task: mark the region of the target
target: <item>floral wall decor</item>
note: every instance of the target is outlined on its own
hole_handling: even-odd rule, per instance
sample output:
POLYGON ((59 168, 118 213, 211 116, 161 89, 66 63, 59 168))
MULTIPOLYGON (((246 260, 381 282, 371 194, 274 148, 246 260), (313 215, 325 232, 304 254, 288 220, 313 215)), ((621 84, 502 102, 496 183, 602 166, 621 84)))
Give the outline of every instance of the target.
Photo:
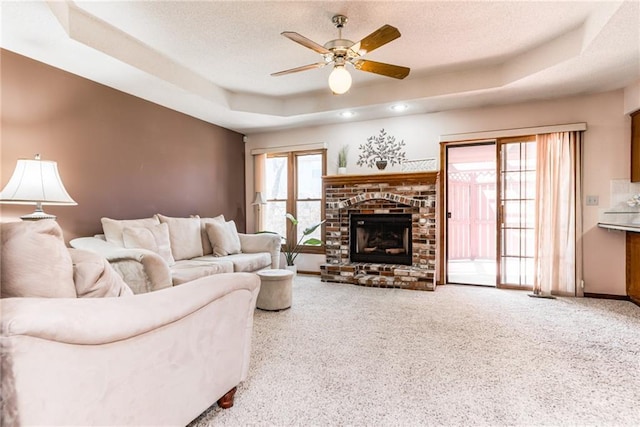
POLYGON ((380 134, 376 136, 375 135, 368 138, 366 143, 359 146, 361 151, 357 163, 358 166, 364 166, 373 167, 374 165, 380 169, 384 169, 389 162, 392 165, 399 164, 406 159, 403 148, 405 145, 404 140, 396 141, 396 138, 386 133, 384 129, 381 129, 380 134))

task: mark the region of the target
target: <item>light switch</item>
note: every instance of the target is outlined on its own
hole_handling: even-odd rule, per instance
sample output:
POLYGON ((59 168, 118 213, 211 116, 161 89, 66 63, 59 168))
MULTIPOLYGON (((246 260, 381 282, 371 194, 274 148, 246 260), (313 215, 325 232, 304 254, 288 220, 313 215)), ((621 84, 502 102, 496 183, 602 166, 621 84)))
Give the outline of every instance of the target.
POLYGON ((595 195, 588 195, 586 198, 586 205, 589 206, 598 206, 599 202, 599 196, 595 195))

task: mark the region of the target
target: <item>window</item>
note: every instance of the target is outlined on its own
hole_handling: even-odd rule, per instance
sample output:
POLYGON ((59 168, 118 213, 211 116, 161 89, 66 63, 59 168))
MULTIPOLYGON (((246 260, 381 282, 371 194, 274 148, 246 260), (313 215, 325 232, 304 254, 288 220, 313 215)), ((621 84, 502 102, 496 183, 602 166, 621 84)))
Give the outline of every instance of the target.
MULTIPOLYGON (((266 158, 266 195, 267 203, 265 213, 264 229, 275 232, 293 241, 298 241, 304 229, 320 222, 324 217, 324 206, 322 190, 322 177, 326 172, 326 150, 320 150, 270 154, 266 158), (292 231, 291 235, 287 235, 288 221, 285 217, 286 213, 291 213, 299 222, 297 229, 292 231)), ((314 237, 324 241, 324 235, 321 227, 308 237, 314 237)), ((302 251, 310 253, 318 252, 323 249, 310 246, 302 251)))

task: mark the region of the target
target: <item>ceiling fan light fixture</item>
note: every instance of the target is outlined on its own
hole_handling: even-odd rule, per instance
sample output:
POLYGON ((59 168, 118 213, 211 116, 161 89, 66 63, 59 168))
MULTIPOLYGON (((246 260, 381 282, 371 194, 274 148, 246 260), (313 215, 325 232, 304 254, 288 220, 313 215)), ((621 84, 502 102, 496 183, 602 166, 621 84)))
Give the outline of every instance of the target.
POLYGON ((388 24, 384 25, 356 43, 342 37, 342 29, 349 19, 343 15, 334 15, 332 21, 338 30, 338 38, 321 45, 295 32, 285 31, 280 34, 301 45, 318 53, 322 56, 323 61, 273 73, 272 76, 280 76, 322 67, 333 64, 334 68, 330 74, 328 83, 334 95, 345 94, 351 88, 352 80, 350 73, 344 68, 348 62, 357 70, 372 73, 397 79, 403 79, 409 75, 410 68, 396 65, 378 62, 362 58, 362 56, 402 36, 398 29, 388 24))
POLYGON ((330 75, 328 81, 330 88, 334 94, 343 94, 347 92, 350 88, 352 83, 352 78, 350 74, 343 65, 336 65, 330 75))

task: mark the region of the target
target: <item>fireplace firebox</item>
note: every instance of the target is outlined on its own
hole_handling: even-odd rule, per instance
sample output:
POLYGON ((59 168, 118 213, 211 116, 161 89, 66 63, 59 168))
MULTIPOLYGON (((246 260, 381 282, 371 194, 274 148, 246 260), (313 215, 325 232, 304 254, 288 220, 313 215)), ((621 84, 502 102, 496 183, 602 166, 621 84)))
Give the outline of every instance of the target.
POLYGON ((359 262, 412 265, 412 237, 411 233, 412 219, 411 214, 350 214, 350 262, 359 262))

